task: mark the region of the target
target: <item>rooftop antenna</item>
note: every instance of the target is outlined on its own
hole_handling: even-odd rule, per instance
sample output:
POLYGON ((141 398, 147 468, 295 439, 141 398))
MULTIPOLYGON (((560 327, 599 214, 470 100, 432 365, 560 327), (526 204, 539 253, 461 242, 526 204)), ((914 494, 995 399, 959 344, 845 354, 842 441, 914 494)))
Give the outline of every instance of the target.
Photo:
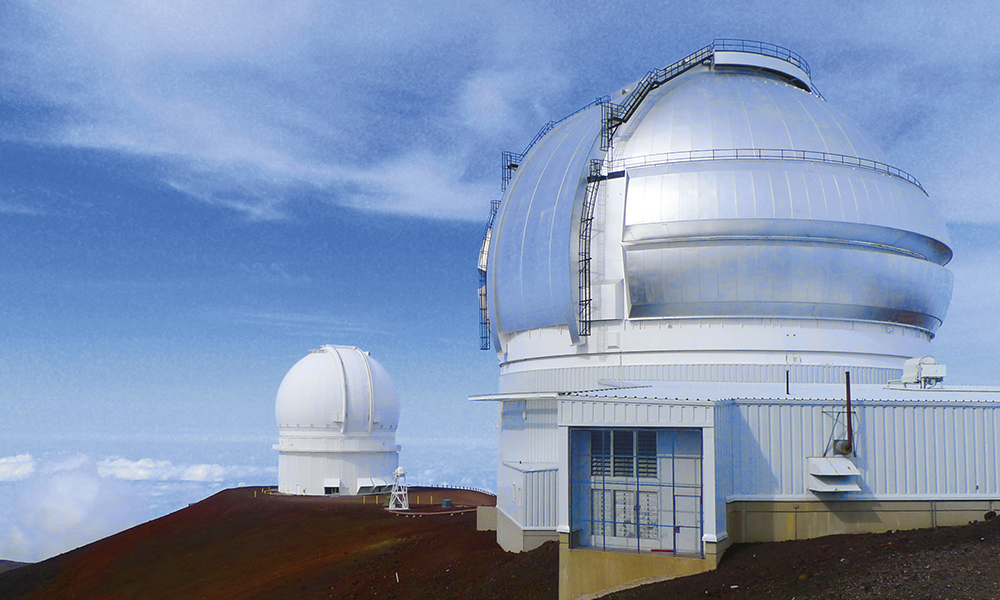
POLYGON ((397 467, 394 472, 394 482, 390 497, 389 510, 409 510, 408 493, 408 487, 405 478, 405 470, 401 467, 397 467))

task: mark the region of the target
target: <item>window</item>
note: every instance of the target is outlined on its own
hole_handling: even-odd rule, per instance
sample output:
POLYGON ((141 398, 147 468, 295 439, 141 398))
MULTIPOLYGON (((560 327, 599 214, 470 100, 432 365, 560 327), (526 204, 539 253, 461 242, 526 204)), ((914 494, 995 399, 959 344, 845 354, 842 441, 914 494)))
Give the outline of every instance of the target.
POLYGON ((637 476, 640 478, 652 478, 654 479, 658 477, 656 432, 648 430, 641 430, 636 432, 636 452, 637 476))
POLYGON ((590 434, 590 473, 592 477, 624 477, 657 478, 658 474, 656 451, 656 432, 652 430, 592 430, 590 434))
POLYGON ((570 489, 571 542, 573 546, 638 552, 649 551, 667 551, 699 556, 702 551, 701 431, 696 429, 672 428, 601 429, 579 428, 570 430, 570 489))
POLYGON ((615 430, 610 433, 612 433, 613 449, 613 477, 632 477, 634 472, 635 453, 634 450, 634 432, 625 430, 615 430))
POLYGON ((591 432, 591 476, 600 477, 611 475, 611 431, 605 430, 596 430, 591 432))

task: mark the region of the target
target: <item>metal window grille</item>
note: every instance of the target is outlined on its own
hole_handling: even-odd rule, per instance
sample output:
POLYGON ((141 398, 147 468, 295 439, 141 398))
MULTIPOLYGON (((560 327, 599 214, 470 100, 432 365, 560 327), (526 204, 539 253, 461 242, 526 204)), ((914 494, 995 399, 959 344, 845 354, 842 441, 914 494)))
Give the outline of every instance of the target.
POLYGON ((614 477, 632 477, 634 474, 634 432, 630 430, 612 430, 613 453, 612 460, 614 477))
POLYGON ((638 478, 658 478, 656 432, 645 430, 641 430, 637 432, 636 470, 638 478))

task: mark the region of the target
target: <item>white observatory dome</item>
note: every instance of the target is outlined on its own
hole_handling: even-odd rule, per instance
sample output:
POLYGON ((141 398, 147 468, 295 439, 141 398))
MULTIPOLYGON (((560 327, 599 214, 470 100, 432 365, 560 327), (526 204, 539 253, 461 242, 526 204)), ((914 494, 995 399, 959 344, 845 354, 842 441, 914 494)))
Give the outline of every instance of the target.
POLYGON ((292 367, 281 382, 276 398, 275 411, 279 433, 279 492, 314 495, 375 493, 389 491, 398 462, 398 447, 394 441, 399 419, 399 403, 395 386, 385 369, 366 352, 354 347, 328 345, 311 352, 292 367))
POLYGON ((376 431, 395 431, 399 418, 399 404, 395 386, 385 369, 366 352, 354 347, 327 346, 311 352, 292 367, 282 381, 277 394, 275 412, 279 428, 329 428, 343 434, 369 433, 376 431))
POLYGON ((806 62, 793 52, 775 46, 720 41, 556 123, 550 123, 522 155, 505 155, 505 192, 480 256, 485 314, 501 363, 503 392, 595 385, 611 376, 604 362, 619 364, 618 377, 699 380, 709 377, 744 379, 747 366, 772 365, 750 379, 772 380, 788 371, 807 380, 823 381, 842 376, 843 368, 857 368, 858 383, 898 379, 904 359, 925 355, 950 303, 952 275, 944 266, 953 257, 942 217, 916 178, 893 166, 870 138, 814 90, 806 62), (739 365, 740 370, 715 369, 708 375, 704 365, 739 365))

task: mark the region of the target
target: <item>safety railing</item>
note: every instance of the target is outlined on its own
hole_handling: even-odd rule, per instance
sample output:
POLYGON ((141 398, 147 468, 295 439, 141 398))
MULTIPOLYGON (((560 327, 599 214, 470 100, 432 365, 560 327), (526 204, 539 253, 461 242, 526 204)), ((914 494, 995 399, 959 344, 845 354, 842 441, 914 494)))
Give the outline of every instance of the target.
POLYGON ((810 67, 803 57, 791 50, 774 44, 750 40, 738 39, 714 39, 712 46, 715 51, 726 51, 752 53, 780 59, 792 64, 811 76, 810 67))
POLYGON ((591 249, 592 227, 599 186, 602 180, 601 175, 602 160, 592 159, 590 163, 590 172, 581 213, 578 244, 578 328, 580 336, 589 336, 591 332, 592 314, 591 266, 591 249))
POLYGON ((482 246, 479 266, 480 282, 479 292, 480 302, 480 332, 481 350, 490 350, 491 328, 488 311, 487 268, 488 255, 492 229, 501 200, 492 200, 489 220, 484 232, 484 240, 482 246))
POLYGON ((602 104, 602 125, 601 150, 609 150, 614 133, 618 126, 630 119, 640 104, 651 91, 690 69, 710 59, 713 55, 713 45, 708 45, 680 60, 664 68, 650 71, 638 82, 633 90, 619 103, 613 103, 608 100, 602 104))
POLYGON ((502 152, 502 180, 501 191, 505 191, 513 175, 513 172, 517 169, 524 157, 531 149, 534 145, 559 124, 582 112, 600 104, 603 105, 609 101, 609 97, 604 96, 596 99, 559 120, 553 121, 549 121, 543 125, 539 131, 521 153, 506 151, 502 152))
POLYGON ((503 152, 501 191, 505 190, 511 179, 512 175, 531 148, 560 123, 588 109, 600 104, 602 108, 601 150, 608 150, 615 131, 620 124, 628 121, 650 92, 690 69, 711 59, 716 51, 741 52, 762 55, 786 61, 811 76, 811 69, 803 57, 792 50, 770 43, 741 39, 721 38, 666 67, 649 71, 620 103, 615 103, 607 96, 599 98, 559 120, 546 122, 521 153, 503 152))
POLYGON ((834 153, 805 150, 745 148, 746 149, 713 149, 671 152, 618 159, 606 163, 607 171, 618 171, 637 168, 679 163, 724 160, 773 160, 814 162, 849 166, 881 173, 902 179, 916 186, 926 194, 926 190, 915 177, 900 169, 879 161, 834 153))

